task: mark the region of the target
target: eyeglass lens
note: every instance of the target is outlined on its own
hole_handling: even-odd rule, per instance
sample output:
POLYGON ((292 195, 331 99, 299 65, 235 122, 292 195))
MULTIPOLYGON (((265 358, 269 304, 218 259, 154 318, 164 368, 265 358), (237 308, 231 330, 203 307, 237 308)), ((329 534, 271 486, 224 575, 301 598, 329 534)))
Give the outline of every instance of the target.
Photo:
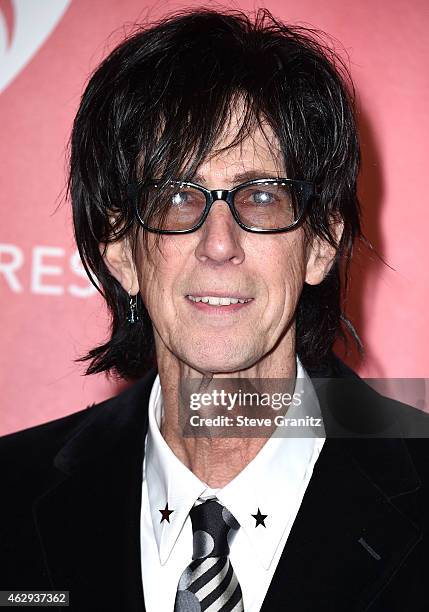
MULTIPOLYGON (((304 199, 299 185, 291 183, 272 183, 268 182, 244 186, 235 192, 233 198, 234 207, 241 222, 247 227, 254 229, 276 229, 285 228, 293 224, 300 216, 304 199)), ((139 212, 140 216, 148 227, 159 230, 186 230, 196 226, 203 216, 206 204, 206 196, 204 192, 185 183, 173 182, 162 188, 154 186, 146 190, 145 197, 141 199, 139 212)))

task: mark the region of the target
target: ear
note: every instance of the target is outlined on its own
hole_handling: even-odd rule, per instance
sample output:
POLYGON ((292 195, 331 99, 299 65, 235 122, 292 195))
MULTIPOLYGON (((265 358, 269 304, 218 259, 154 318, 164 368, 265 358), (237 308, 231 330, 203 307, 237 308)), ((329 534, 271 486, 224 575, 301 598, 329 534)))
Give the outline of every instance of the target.
POLYGON ((132 256, 130 244, 126 236, 122 239, 117 241, 107 243, 99 243, 100 252, 110 273, 122 286, 127 293, 130 292, 131 295, 136 295, 139 291, 138 277, 132 256))
MULTIPOLYGON (((321 283, 331 268, 333 264, 337 250, 338 249, 327 242, 327 241, 315 236, 307 247, 307 260, 305 281, 307 284, 314 285, 321 283)), ((344 224, 342 219, 331 223, 331 230, 335 237, 337 247, 343 232, 344 224)))

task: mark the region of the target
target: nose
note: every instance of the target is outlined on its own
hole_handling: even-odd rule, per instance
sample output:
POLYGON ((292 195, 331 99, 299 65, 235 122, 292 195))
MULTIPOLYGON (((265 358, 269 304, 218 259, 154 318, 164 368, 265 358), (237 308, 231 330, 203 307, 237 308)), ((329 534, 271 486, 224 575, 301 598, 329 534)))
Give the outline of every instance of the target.
POLYGON ((215 266, 229 262, 236 264, 242 263, 244 259, 244 251, 241 243, 243 231, 235 221, 226 201, 219 200, 214 201, 208 216, 203 225, 198 232, 199 240, 195 252, 196 257, 202 262, 211 263, 215 266))

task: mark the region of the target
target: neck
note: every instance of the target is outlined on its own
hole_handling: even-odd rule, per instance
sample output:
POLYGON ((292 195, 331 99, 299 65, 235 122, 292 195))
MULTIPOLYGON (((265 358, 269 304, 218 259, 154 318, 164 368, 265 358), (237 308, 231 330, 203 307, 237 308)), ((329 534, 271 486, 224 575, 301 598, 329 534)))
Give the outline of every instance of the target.
POLYGON ((179 360, 169 351, 158 352, 158 367, 163 397, 164 417, 161 426, 161 433, 170 448, 182 463, 186 465, 195 475, 212 488, 223 487, 245 468, 267 442, 268 436, 259 438, 251 437, 236 438, 228 437, 185 437, 179 424, 180 388, 180 381, 189 378, 231 378, 244 379, 257 378, 262 379, 277 378, 288 379, 294 383, 296 376, 296 360, 294 343, 284 342, 271 353, 247 369, 230 373, 224 372, 218 374, 199 371, 179 360))

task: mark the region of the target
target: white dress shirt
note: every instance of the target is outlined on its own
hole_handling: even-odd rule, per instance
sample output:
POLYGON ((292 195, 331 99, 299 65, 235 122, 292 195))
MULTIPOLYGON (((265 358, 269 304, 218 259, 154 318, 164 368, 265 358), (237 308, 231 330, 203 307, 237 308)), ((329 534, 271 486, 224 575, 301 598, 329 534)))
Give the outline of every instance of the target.
MULTIPOLYGON (((141 539, 142 577, 146 612, 173 612, 176 593, 180 576, 192 559, 192 526, 189 512, 196 502, 215 496, 236 517, 240 527, 231 545, 230 560, 242 589, 245 612, 259 612, 295 519, 325 440, 325 431, 308 429, 308 437, 292 437, 296 432, 287 437, 284 429, 277 428, 251 462, 225 486, 219 489, 212 489, 191 472, 174 454, 161 435, 160 429, 163 407, 159 375, 154 382, 149 401, 149 423, 143 467, 143 482, 141 516, 141 539), (258 510, 266 516, 265 526, 257 525, 253 516, 258 510), (170 522, 161 519, 160 509, 165 509, 167 502, 169 510, 175 511, 169 516, 170 522)), ((311 382, 297 357, 297 376, 295 391, 305 387, 305 399, 299 408, 289 407, 287 417, 311 415, 321 418, 320 408, 311 382)))

